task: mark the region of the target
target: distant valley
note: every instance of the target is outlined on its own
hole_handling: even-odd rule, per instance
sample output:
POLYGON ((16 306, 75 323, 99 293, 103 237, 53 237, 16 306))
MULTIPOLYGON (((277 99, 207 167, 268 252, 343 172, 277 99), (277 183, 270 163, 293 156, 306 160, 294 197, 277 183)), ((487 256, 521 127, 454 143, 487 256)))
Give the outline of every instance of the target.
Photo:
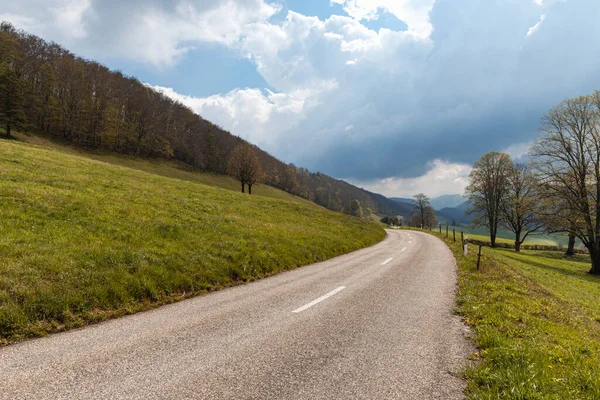
MULTIPOLYGON (((470 208, 470 204, 464 196, 457 194, 452 195, 444 195, 430 199, 430 204, 436 211, 438 222, 442 224, 469 225, 474 218, 466 212, 470 208)), ((413 214, 417 210, 413 199, 409 198, 404 198, 394 197, 390 199, 398 204, 400 210, 399 214, 406 218, 413 214)))

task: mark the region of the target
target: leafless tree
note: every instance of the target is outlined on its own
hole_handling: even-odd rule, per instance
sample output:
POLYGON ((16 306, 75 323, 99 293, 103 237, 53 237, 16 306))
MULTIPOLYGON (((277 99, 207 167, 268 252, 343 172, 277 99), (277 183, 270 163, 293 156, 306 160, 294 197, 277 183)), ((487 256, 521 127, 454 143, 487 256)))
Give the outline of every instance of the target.
POLYGON ((419 193, 413 196, 415 200, 415 204, 417 208, 417 218, 413 218, 413 222, 415 222, 415 225, 425 228, 426 226, 426 220, 427 208, 430 207, 430 198, 423 193, 419 193))
POLYGON ((229 159, 228 168, 229 174, 235 177, 241 184, 242 193, 245 193, 245 186, 247 183, 249 195, 251 194, 252 186, 260 180, 262 173, 262 168, 259 160, 251 146, 246 143, 241 143, 232 151, 229 159))
POLYGON ((433 227, 438 224, 436 213, 432 206, 427 206, 425 209, 424 216, 424 220, 423 226, 431 229, 433 227))
POLYGON ((544 134, 533 150, 536 173, 540 180, 547 209, 554 214, 552 220, 555 230, 563 230, 579 238, 589 251, 592 265, 589 274, 600 275, 600 221, 598 217, 600 208, 600 91, 593 94, 573 99, 567 99, 553 108, 543 117, 541 130, 544 134))
POLYGON ((431 207, 430 202, 430 198, 423 193, 419 193, 414 196, 414 201, 417 208, 416 212, 411 218, 411 224, 423 228, 430 228, 437 225, 437 219, 435 210, 431 207))
POLYGON ((495 247, 497 232, 502 215, 503 204, 507 197, 509 185, 509 178, 510 174, 513 169, 513 162, 507 154, 496 152, 488 152, 481 159, 474 163, 472 172, 470 174, 470 182, 466 189, 466 195, 469 199, 471 203, 471 208, 469 212, 475 215, 474 224, 489 227, 491 247, 495 247))
POLYGON ((542 229, 543 225, 536 211, 539 204, 539 198, 537 188, 537 182, 528 165, 524 164, 517 164, 509 171, 508 180, 508 186, 505 198, 501 205, 502 209, 502 225, 515 234, 515 251, 519 252, 522 244, 529 234, 536 232, 542 229))

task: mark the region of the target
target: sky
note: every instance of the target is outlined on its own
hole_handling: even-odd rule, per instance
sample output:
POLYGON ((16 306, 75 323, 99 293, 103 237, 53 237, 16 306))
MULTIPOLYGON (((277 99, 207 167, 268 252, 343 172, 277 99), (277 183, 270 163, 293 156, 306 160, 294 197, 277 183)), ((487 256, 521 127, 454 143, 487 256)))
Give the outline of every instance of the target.
POLYGON ((463 192, 473 163, 488 151, 504 151, 519 160, 539 135, 540 117, 563 99, 589 93, 600 87, 600 0, 127 0, 22 0, 0 3, 0 19, 62 45, 82 57, 91 58, 133 76, 189 106, 205 118, 246 139, 285 162, 320 171, 387 196, 409 197, 421 191, 432 197, 463 192))

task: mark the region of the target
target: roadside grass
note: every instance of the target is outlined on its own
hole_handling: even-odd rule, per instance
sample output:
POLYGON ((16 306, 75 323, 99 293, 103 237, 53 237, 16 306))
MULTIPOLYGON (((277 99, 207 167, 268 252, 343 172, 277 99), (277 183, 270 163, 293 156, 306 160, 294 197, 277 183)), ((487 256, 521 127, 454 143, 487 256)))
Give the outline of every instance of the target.
POLYGON ((199 294, 257 279, 372 245, 385 237, 385 232, 379 224, 332 212, 307 202, 291 201, 238 193, 184 180, 165 177, 15 141, 0 140, 0 344, 5 344, 131 313, 199 294))
POLYGON ((484 248, 482 253, 481 270, 476 270, 477 247, 470 245, 469 256, 463 257, 460 241, 455 242, 436 232, 431 232, 445 241, 453 252, 457 261, 459 274, 456 312, 470 325, 478 351, 471 357, 479 362, 463 371, 468 383, 467 393, 470 399, 600 399, 600 278, 586 274, 590 267, 589 256, 564 257, 562 252, 536 251, 524 251, 519 254, 513 250, 484 248))
MULTIPOLYGON (((35 134, 18 132, 14 132, 13 137, 21 142, 53 149, 66 153, 112 164, 126 167, 170 178, 174 178, 230 190, 237 192, 241 191, 240 183, 230 176, 208 173, 195 170, 185 163, 174 160, 149 159, 120 154, 101 149, 85 149, 75 146, 56 137, 41 133, 35 134)), ((306 204, 315 204, 307 200, 267 185, 257 184, 253 186, 253 194, 278 199, 293 201, 306 204)))
MULTIPOLYGON (((551 239, 546 238, 542 237, 529 237, 522 245, 538 245, 553 246, 557 246, 557 242, 551 239)), ((490 237, 485 235, 472 234, 468 234, 469 239, 488 242, 490 241, 490 237)), ((514 239, 498 238, 497 236, 496 241, 499 243, 503 243, 511 245, 514 245, 515 241, 514 239)))
MULTIPOLYGON (((523 245, 536 245, 565 247, 566 248, 568 244, 568 236, 561 234, 530 234, 523 245)), ((458 226, 460 227, 456 227, 457 231, 462 231, 469 235, 470 238, 483 241, 489 242, 489 231, 484 227, 458 226)), ((497 233, 497 240, 499 243, 514 244, 514 233, 506 229, 499 229, 497 233)), ((576 247, 584 247, 578 239, 576 242, 576 247)))

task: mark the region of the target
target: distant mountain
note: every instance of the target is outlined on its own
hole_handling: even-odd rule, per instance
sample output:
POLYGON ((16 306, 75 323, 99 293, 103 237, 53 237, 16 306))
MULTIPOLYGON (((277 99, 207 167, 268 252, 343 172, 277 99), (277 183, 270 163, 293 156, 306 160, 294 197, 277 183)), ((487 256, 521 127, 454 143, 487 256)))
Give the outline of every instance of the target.
POLYGON ((431 199, 430 202, 432 207, 436 210, 441 210, 445 208, 453 208, 458 207, 466 201, 466 198, 459 194, 455 194, 451 195, 444 195, 437 197, 431 199))
POLYGON ((374 193, 369 192, 365 190, 371 197, 375 203, 377 209, 377 213, 390 216, 402 215, 400 216, 408 217, 414 213, 415 209, 414 202, 410 199, 400 199, 402 200, 406 200, 406 202, 398 201, 397 198, 388 198, 382 195, 374 193))
MULTIPOLYGON (((458 194, 452 195, 444 195, 440 196, 430 199, 430 203, 432 207, 436 210, 440 210, 444 208, 450 208, 457 207, 465 202, 466 198, 458 194)), ((412 198, 391 197, 390 199, 398 203, 414 205, 416 201, 412 198)))
POLYGON ((415 204, 415 200, 411 198, 407 198, 391 197, 390 199, 397 203, 404 204, 414 205, 415 204))
POLYGON ((446 207, 441 209, 437 211, 437 216, 440 223, 450 223, 454 222, 461 225, 469 225, 473 219, 472 215, 467 214, 467 210, 470 208, 471 204, 469 201, 465 201, 456 207, 446 207))

